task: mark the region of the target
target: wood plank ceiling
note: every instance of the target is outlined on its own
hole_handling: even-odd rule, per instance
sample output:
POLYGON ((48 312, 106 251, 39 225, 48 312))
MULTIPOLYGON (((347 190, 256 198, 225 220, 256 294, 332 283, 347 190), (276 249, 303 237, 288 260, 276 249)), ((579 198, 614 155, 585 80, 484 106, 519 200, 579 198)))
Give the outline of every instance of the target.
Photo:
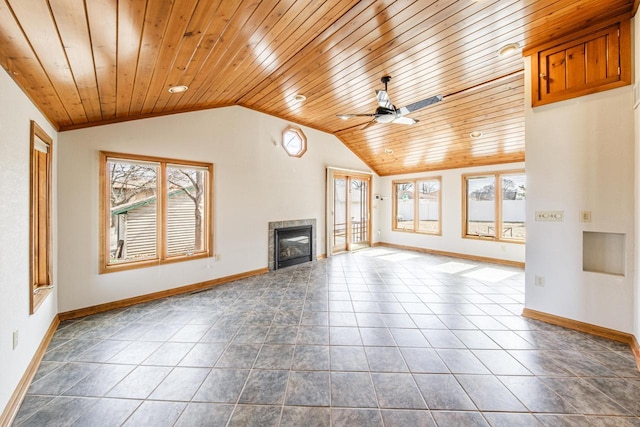
POLYGON ((332 133, 381 176, 524 160, 524 92, 523 59, 519 54, 504 58, 496 54, 504 44, 536 45, 600 21, 631 12, 634 0, 313 0, 0 0, 0 63, 60 131, 158 115, 233 105, 239 105, 332 133), (339 113, 373 113, 377 105, 374 90, 382 88, 381 76, 392 75, 388 90, 393 103, 399 107, 436 94, 445 95, 442 102, 411 114, 420 122, 414 125, 380 124, 361 130, 369 118, 338 119, 339 113), (186 85, 190 90, 179 94, 168 93, 169 86, 186 85), (481 138, 469 138, 471 131, 482 131, 481 138), (293 100, 298 93, 307 97, 303 103, 293 100))

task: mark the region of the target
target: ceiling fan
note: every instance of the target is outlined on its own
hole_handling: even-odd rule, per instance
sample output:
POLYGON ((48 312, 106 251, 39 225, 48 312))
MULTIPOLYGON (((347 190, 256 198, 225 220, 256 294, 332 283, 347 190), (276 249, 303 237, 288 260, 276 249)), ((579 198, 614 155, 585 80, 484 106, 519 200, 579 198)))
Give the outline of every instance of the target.
POLYGON ((394 123, 410 125, 419 121, 405 116, 408 114, 426 107, 442 100, 443 95, 436 95, 426 99, 413 103, 401 108, 397 108, 391 103, 390 98, 387 92, 387 85, 391 78, 390 76, 382 76, 381 81, 384 85, 384 90, 376 90, 376 96, 379 105, 374 114, 339 114, 336 116, 345 120, 354 117, 372 117, 372 120, 365 125, 362 130, 376 123, 394 123))

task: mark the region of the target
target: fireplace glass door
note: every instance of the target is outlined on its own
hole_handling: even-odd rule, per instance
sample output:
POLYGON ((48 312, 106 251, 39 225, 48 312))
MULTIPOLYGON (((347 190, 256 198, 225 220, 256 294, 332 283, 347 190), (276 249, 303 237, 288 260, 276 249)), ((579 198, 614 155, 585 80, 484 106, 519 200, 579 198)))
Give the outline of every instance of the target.
POLYGON ((370 245, 370 220, 369 216, 370 202, 370 177, 364 176, 334 174, 332 182, 333 204, 332 214, 331 253, 354 250, 370 245))

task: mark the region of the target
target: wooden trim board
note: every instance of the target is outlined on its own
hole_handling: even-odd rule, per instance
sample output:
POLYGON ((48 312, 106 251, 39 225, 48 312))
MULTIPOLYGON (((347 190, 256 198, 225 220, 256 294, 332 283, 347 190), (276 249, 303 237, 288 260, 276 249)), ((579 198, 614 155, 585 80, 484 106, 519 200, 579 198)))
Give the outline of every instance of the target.
POLYGON ((56 315, 53 319, 31 361, 17 386, 4 410, 0 416, 0 426, 5 427, 11 425, 17 414, 21 404, 34 377, 39 367, 43 357, 60 322, 59 317, 56 315))
POLYGON ((633 338, 633 335, 615 330, 575 320, 525 308, 522 314, 525 317, 574 330, 586 333, 619 342, 630 344, 633 338))
POLYGON ((481 262, 491 263, 523 268, 525 267, 525 263, 516 261, 506 260, 494 258, 458 253, 429 249, 389 243, 383 242, 377 242, 372 245, 372 247, 381 246, 405 250, 409 250, 428 254, 458 258, 481 262))
POLYGON ((631 348, 633 354, 639 371, 640 371, 640 344, 635 336, 632 336, 632 342, 629 344, 631 348))
POLYGON ((266 273, 269 271, 267 267, 259 269, 198 283, 134 297, 93 306, 65 312, 58 314, 60 321, 62 321, 90 315, 119 308, 127 307, 138 304, 168 297, 192 292, 202 290, 233 281, 266 273))
POLYGON ((607 339, 627 344, 629 345, 633 354, 639 370, 640 370, 640 346, 635 336, 631 334, 591 324, 550 314, 526 308, 523 311, 522 316, 547 323, 590 334, 607 339))

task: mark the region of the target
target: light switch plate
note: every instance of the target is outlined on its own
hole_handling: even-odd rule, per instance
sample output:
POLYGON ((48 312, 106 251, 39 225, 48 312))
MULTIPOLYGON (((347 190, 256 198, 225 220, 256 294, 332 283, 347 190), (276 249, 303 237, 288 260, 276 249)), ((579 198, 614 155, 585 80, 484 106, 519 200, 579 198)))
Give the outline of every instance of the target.
POLYGON ((552 211, 535 211, 535 220, 538 221, 559 222, 563 222, 564 212, 562 211, 552 211))

